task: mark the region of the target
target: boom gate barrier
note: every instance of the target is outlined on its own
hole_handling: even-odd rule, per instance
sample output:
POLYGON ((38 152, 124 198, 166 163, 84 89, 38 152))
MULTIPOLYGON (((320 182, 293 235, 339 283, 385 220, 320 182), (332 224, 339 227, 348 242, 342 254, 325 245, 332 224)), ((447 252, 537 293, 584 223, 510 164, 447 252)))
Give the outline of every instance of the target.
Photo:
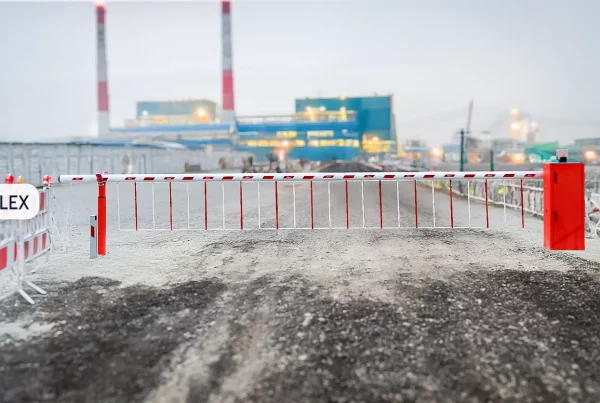
MULTIPOLYGON (((225 209, 224 183, 239 183, 239 223, 236 230, 249 230, 244 221, 244 183, 255 183, 257 187, 259 229, 269 229, 260 227, 260 187, 261 183, 269 182, 274 185, 275 230, 292 229, 350 229, 348 183, 360 182, 363 213, 363 226, 358 228, 366 228, 364 214, 364 183, 373 182, 377 183, 379 206, 379 226, 373 228, 384 228, 383 210, 382 183, 395 182, 397 191, 398 227, 400 227, 400 202, 399 183, 411 182, 414 201, 414 228, 424 228, 419 223, 419 195, 417 181, 431 182, 433 195, 436 181, 448 181, 450 186, 449 198, 450 228, 459 228, 454 221, 453 181, 471 181, 482 182, 486 191, 485 204, 486 224, 484 228, 489 228, 488 183, 492 181, 519 181, 520 187, 513 196, 521 200, 521 222, 524 227, 525 207, 523 182, 529 180, 544 181, 544 247, 551 250, 583 250, 585 246, 585 192, 583 164, 564 162, 564 158, 559 163, 546 164, 543 171, 499 172, 383 172, 336 173, 198 174, 111 175, 106 174, 86 175, 61 175, 58 182, 74 184, 96 182, 99 186, 97 219, 91 219, 91 255, 106 255, 106 184, 113 183, 119 185, 123 183, 133 183, 135 230, 140 230, 138 223, 138 183, 151 183, 153 188, 156 183, 168 183, 169 207, 169 230, 173 230, 173 183, 184 183, 188 184, 188 230, 189 226, 189 185, 198 181, 203 188, 204 204, 204 230, 215 229, 208 226, 207 183, 221 183, 223 191, 223 214, 225 209), (345 207, 346 227, 331 227, 331 183, 343 183, 345 190, 345 207), (314 208, 315 204, 313 185, 317 182, 327 182, 329 226, 324 228, 315 226, 314 208), (310 193, 310 226, 305 228, 296 226, 296 187, 297 183, 308 183, 310 193), (291 184, 294 210, 294 227, 280 226, 280 184, 291 184)), ((119 200, 117 197, 117 212, 120 227, 120 215, 119 200)), ((153 219, 154 223, 154 191, 152 195, 153 219)), ((470 207, 469 203, 469 226, 464 228, 475 228, 470 226, 470 207)), ((435 196, 433 203, 435 227, 435 196)), ((223 229, 227 229, 223 215, 223 229)), ((470 204, 470 191, 466 193, 470 204)))

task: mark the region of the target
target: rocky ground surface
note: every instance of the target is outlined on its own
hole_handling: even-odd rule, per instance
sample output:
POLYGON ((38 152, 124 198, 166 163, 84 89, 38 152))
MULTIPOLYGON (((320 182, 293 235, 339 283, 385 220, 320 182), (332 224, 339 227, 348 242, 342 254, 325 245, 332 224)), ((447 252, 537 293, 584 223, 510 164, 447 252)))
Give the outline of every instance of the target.
MULTIPOLYGON (((401 229, 365 230, 215 232, 207 231, 118 232, 114 214, 109 225, 109 256, 92 261, 86 258, 87 207, 95 192, 66 187, 56 191, 57 200, 72 200, 69 231, 73 237, 67 252, 54 254, 51 265, 31 277, 49 293, 35 298, 33 307, 14 297, 0 304, 0 402, 268 402, 600 402, 600 265, 587 254, 550 253, 541 248, 540 223, 528 218, 526 229, 504 228, 503 210, 494 208, 490 216, 497 229, 414 229, 413 188, 384 187, 381 214, 386 227, 398 226, 396 197, 400 197, 401 229)), ((332 227, 345 227, 345 188, 331 186, 332 227)), ((365 220, 368 227, 380 224, 377 187, 365 184, 365 220)), ((232 228, 239 223, 238 189, 225 189, 225 223, 232 228)), ((273 192, 265 185, 261 192, 261 227, 274 228, 273 192)), ((327 186, 315 188, 315 218, 319 227, 328 226, 327 186)), ((249 228, 258 223, 258 193, 244 189, 244 218, 249 228)), ((349 189, 351 227, 362 226, 361 188, 353 184, 349 189)), ((433 204, 426 188, 419 195, 419 219, 431 227, 433 204)), ((286 227, 293 226, 289 202, 293 189, 282 186, 280 218, 286 227)), ((221 188, 210 190, 211 225, 221 225, 221 188)), ((436 194, 436 225, 448 225, 448 195, 436 194)), ((296 188, 298 225, 308 225, 306 189, 296 188)), ((151 228, 150 198, 142 194, 139 223, 151 228)), ((156 196, 155 224, 160 227, 168 223, 163 196, 156 196)), ((465 200, 454 198, 456 223, 467 223, 465 200)), ((176 226, 185 226, 189 212, 177 208, 173 216, 176 226)), ((187 189, 174 189, 175 207, 185 205, 187 189)), ((132 223, 129 207, 121 200, 122 227, 132 223)), ((471 220, 483 223, 484 209, 474 204, 471 220)), ((518 212, 508 211, 508 224, 521 223, 518 212)), ((190 216, 200 229, 199 213, 192 209, 190 216)), ((191 192, 192 205, 202 210, 195 193, 191 192)))

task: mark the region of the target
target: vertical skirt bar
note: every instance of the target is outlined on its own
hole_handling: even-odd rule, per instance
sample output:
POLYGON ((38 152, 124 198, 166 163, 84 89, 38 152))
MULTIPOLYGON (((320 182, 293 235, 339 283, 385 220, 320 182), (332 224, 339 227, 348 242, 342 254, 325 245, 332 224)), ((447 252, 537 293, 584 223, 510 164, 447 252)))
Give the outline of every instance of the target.
POLYGON ((189 188, 190 184, 188 183, 186 183, 187 202, 187 223, 188 231, 190 228, 190 195, 189 188))
POLYGON ((504 227, 507 228, 507 220, 506 203, 506 199, 507 187, 506 180, 504 180, 503 183, 503 209, 504 227))
POLYGON ((467 191, 468 211, 468 227, 471 228, 471 186, 470 181, 467 181, 467 191))
POLYGON ((151 183, 152 197, 152 213, 153 229, 156 229, 155 212, 155 187, 153 182, 151 183))
POLYGON ((118 224, 118 228, 119 232, 121 230, 120 213, 120 184, 121 183, 117 182, 117 206, 118 224))
POLYGON ((311 221, 311 229, 314 229, 314 201, 313 186, 313 182, 311 179, 310 184, 310 201, 311 221))
POLYGON ((348 180, 345 180, 345 199, 346 219, 346 226, 348 230, 349 228, 349 197, 348 184, 348 180))
POLYGON ((397 214, 398 228, 402 227, 401 226, 400 209, 399 190, 399 181, 396 181, 396 186, 397 204, 397 214))
POLYGON ((297 225, 296 222, 296 197, 295 182, 292 182, 293 198, 293 228, 295 229, 297 225))
POLYGON ((417 185, 416 181, 413 181, 414 199, 414 203, 415 223, 415 228, 418 228, 418 202, 417 185))
POLYGON ((207 182, 204 182, 204 229, 207 230, 208 230, 208 218, 207 199, 207 182))
POLYGON ((331 182, 329 181, 327 182, 328 192, 328 211, 329 227, 331 230, 332 226, 331 207, 331 191, 330 186, 331 182))
POLYGON ((224 182, 221 182, 222 192, 222 228, 225 229, 226 229, 226 223, 225 204, 225 189, 224 182))
POLYGON ((488 193, 488 182, 486 179, 484 183, 485 193, 485 202, 486 222, 486 228, 489 228, 489 212, 488 193))
POLYGON ((522 228, 524 228, 524 205, 523 185, 523 180, 521 178, 520 183, 520 192, 521 208, 522 228))
POLYGON ((365 214, 364 195, 364 181, 361 181, 361 198, 362 216, 362 228, 365 228, 365 214))
POLYGON ((135 224, 135 229, 137 232, 138 228, 138 209, 137 190, 137 182, 134 182, 134 204, 135 224))
POLYGON ((278 196, 278 183, 279 182, 275 181, 275 212, 276 218, 275 216, 276 222, 276 229, 279 229, 279 215, 278 196))
POLYGON ((453 193, 452 180, 449 180, 449 185, 450 205, 450 220, 451 228, 454 228, 454 224, 453 207, 453 193))
POLYGON ((382 199, 382 182, 380 179, 378 184, 379 202, 379 207, 380 225, 381 230, 383 227, 383 218, 382 199))
POLYGON ((243 186, 241 181, 239 182, 240 186, 239 193, 240 191, 240 230, 242 230, 244 229, 243 222, 243 186))
POLYGON ((172 184, 173 183, 169 182, 169 208, 170 228, 171 232, 173 229, 173 209, 172 190, 172 184))
POLYGON ((433 226, 435 229, 436 225, 436 216, 435 197, 435 190, 434 181, 431 182, 432 196, 432 201, 433 219, 433 226))

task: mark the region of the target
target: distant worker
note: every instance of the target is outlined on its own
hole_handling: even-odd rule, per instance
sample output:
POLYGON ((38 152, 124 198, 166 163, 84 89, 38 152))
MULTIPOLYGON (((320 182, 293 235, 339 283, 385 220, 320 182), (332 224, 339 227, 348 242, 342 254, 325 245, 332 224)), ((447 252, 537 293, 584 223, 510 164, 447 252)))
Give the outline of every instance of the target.
POLYGON ((278 160, 274 153, 275 152, 270 152, 267 156, 267 158, 269 162, 269 170, 272 170, 273 168, 273 164, 278 160))

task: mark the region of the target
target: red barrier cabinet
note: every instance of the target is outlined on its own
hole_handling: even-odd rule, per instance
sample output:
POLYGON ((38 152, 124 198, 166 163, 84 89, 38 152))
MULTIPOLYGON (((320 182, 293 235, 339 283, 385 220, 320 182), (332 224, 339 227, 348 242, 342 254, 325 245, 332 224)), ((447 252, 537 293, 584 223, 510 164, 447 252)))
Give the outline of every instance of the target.
POLYGON ((584 164, 578 163, 559 162, 544 164, 544 248, 551 250, 585 250, 585 173, 584 164))

